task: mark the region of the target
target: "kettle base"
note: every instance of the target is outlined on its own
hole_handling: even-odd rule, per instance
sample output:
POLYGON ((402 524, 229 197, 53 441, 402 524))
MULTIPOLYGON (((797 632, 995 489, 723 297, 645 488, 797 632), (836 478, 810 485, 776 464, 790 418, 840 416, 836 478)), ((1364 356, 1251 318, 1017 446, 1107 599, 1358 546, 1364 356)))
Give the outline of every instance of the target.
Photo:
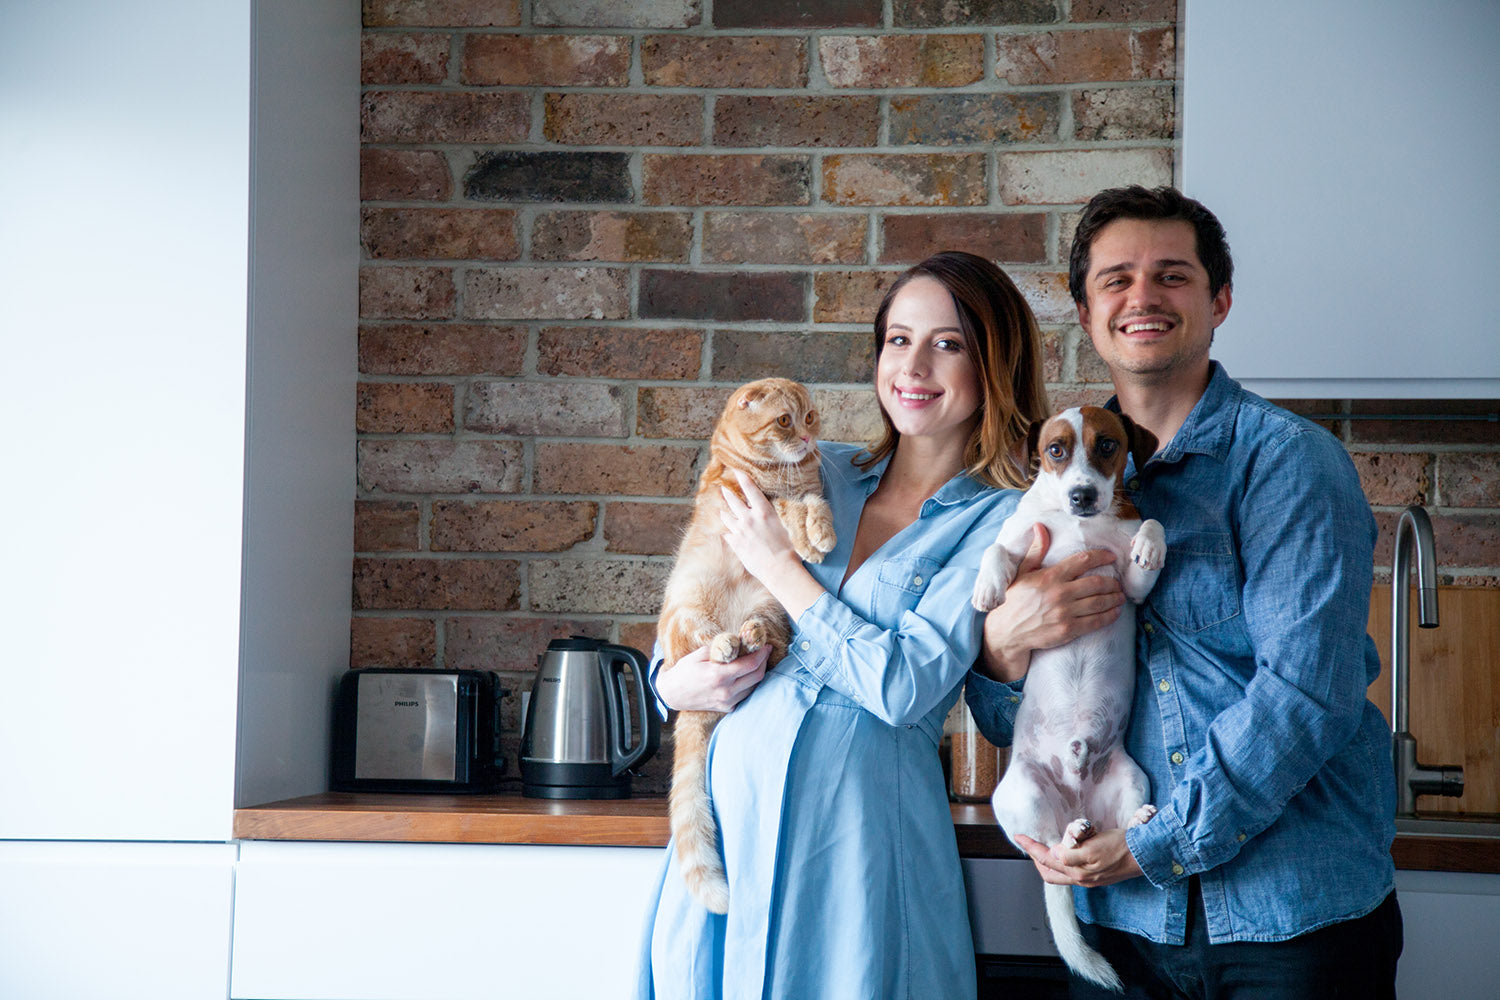
POLYGON ((527 797, 553 799, 622 799, 629 798, 631 793, 628 778, 621 783, 599 786, 522 784, 522 796, 527 797))

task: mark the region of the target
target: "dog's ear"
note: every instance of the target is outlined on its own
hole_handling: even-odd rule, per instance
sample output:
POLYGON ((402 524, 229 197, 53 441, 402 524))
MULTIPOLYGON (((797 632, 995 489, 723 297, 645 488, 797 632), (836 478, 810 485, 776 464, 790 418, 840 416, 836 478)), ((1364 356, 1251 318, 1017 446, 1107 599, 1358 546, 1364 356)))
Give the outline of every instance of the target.
POLYGON ((1134 461, 1135 468, 1138 473, 1157 449, 1158 440, 1153 432, 1137 424, 1122 411, 1119 416, 1125 428, 1130 452, 1134 461))
POLYGON ((1029 477, 1034 477, 1039 468, 1040 462, 1038 447, 1042 429, 1047 422, 1046 418, 1032 422, 1028 430, 1025 449, 1025 469, 1029 477))

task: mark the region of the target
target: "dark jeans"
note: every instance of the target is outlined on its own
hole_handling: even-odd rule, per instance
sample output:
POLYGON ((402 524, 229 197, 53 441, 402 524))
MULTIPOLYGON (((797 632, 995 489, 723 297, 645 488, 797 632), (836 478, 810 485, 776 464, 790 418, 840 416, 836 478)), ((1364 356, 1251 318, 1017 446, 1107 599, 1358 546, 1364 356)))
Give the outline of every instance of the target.
POLYGON ((1195 878, 1188 914, 1186 941, 1182 946, 1157 944, 1139 936, 1083 923, 1084 938, 1108 959, 1127 986, 1123 994, 1103 990, 1074 976, 1070 980, 1071 1000, 1116 1000, 1120 997, 1159 1000, 1394 1000, 1397 962, 1403 946, 1402 919, 1394 891, 1369 915, 1325 927, 1284 942, 1209 944, 1201 898, 1195 878))

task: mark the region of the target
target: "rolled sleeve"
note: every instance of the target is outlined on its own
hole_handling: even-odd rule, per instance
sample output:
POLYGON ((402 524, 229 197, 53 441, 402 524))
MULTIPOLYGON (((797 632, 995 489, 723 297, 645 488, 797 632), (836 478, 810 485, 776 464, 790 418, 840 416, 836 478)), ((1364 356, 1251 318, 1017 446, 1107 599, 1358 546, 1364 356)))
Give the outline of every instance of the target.
POLYGON ((1013 739, 1015 719, 1022 701, 1024 681, 1002 682, 989 677, 979 671, 970 669, 965 680, 965 700, 976 725, 987 740, 997 746, 1009 746, 1013 739))

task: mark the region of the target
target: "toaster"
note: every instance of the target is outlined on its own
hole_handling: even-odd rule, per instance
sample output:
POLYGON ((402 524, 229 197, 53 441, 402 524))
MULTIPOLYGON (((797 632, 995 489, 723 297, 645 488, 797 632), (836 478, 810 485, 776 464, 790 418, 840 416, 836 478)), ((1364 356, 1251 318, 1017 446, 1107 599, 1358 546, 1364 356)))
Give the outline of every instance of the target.
POLYGON ((506 765, 500 747, 500 708, 505 693, 495 673, 471 670, 413 670, 371 668, 346 671, 340 680, 335 703, 330 787, 336 791, 427 792, 476 792, 491 789, 503 776, 506 765))

